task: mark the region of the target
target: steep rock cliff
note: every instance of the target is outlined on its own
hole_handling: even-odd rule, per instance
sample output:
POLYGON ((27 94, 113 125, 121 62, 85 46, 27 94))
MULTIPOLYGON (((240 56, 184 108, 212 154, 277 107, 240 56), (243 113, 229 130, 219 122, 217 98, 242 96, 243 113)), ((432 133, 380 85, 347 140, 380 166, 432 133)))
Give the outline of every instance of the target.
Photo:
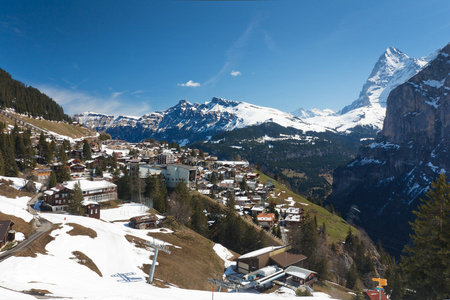
POLYGON ((346 166, 335 169, 333 191, 327 201, 332 204, 346 216, 363 227, 375 240, 380 239, 389 251, 398 255, 408 241, 409 223, 413 218, 412 210, 416 209, 420 198, 423 197, 430 184, 440 173, 450 169, 450 93, 450 44, 438 52, 437 56, 422 70, 403 84, 394 89, 388 96, 386 116, 382 130, 376 141, 361 148, 358 157, 346 166))

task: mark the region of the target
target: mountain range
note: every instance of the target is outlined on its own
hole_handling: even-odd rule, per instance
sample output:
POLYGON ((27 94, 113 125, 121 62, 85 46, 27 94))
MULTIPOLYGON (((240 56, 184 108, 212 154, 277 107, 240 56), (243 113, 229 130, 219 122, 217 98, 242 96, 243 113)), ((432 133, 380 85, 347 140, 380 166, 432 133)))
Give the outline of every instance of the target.
POLYGON ((324 197, 331 192, 332 174, 334 169, 354 159, 360 146, 375 138, 377 133, 381 130, 386 111, 386 97, 393 89, 421 70, 436 54, 420 59, 411 58, 391 46, 380 57, 363 87, 358 99, 338 112, 327 110, 314 109, 307 111, 300 109, 291 114, 274 109, 241 102, 216 98, 202 104, 194 103, 182 100, 176 105, 164 111, 150 113, 139 118, 124 116, 111 116, 89 112, 74 115, 73 120, 90 128, 108 133, 114 138, 135 142, 150 138, 177 142, 183 145, 189 144, 225 159, 230 159, 239 156, 259 165, 266 172, 281 179, 294 190, 305 196, 324 197))
POLYGON ((182 100, 176 105, 164 111, 150 113, 139 118, 126 116, 113 116, 89 112, 77 114, 71 117, 76 121, 90 128, 109 133, 114 137, 134 142, 150 137, 161 140, 170 140, 185 144, 201 140, 207 140, 219 132, 228 131, 270 122, 286 127, 294 128, 304 132, 323 132, 328 131, 337 133, 350 134, 357 128, 363 128, 369 137, 373 137, 382 127, 386 109, 385 110, 387 96, 395 87, 409 79, 425 66, 436 54, 420 59, 411 58, 395 48, 390 47, 380 57, 363 87, 358 99, 338 112, 327 109, 323 110, 313 109, 306 111, 300 108, 291 114, 271 108, 263 107, 243 102, 214 98, 210 101, 200 104, 182 100))

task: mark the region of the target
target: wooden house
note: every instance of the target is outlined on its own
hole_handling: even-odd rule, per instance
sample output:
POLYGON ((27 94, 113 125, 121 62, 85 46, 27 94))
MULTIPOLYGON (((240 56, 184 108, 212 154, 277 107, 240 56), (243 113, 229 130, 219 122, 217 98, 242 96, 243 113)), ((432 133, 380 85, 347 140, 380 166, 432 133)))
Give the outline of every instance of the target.
POLYGON ((14 241, 15 239, 15 233, 12 227, 15 224, 11 221, 9 220, 0 220, 0 249, 4 247, 9 241, 14 241))
POLYGON ((72 191, 65 186, 63 185, 59 185, 57 186, 52 188, 44 192, 44 201, 51 206, 52 206, 52 210, 57 212, 62 211, 67 211, 69 193, 72 191))
POLYGON ((93 218, 100 219, 100 205, 97 203, 90 203, 85 206, 86 208, 86 212, 88 216, 88 217, 93 218))
POLYGON ((306 256, 293 253, 290 246, 271 246, 254 251, 241 256, 237 260, 236 271, 243 274, 247 274, 268 266, 272 265, 276 265, 279 267, 284 268, 288 267, 292 265, 299 266, 303 266, 303 263, 306 258, 306 256))
POLYGON ((151 213, 151 214, 140 216, 134 217, 130 219, 129 226, 133 228, 140 229, 155 228, 157 225, 158 218, 155 214, 151 213))
POLYGON ((317 273, 313 271, 302 268, 295 266, 289 266, 285 271, 287 277, 286 280, 287 283, 294 282, 300 285, 306 285, 312 287, 314 282, 317 280, 316 275, 317 273))
POLYGON ((364 291, 364 299, 367 300, 380 300, 378 299, 384 300, 388 300, 387 296, 385 295, 383 291, 364 291))
POLYGON ((37 181, 41 183, 45 182, 50 176, 50 175, 52 171, 53 170, 49 169, 45 168, 47 169, 36 169, 32 171, 32 175, 35 176, 36 180, 37 181))
POLYGON ((257 219, 260 226, 264 228, 272 228, 275 222, 275 214, 273 213, 260 213, 257 215, 257 219))

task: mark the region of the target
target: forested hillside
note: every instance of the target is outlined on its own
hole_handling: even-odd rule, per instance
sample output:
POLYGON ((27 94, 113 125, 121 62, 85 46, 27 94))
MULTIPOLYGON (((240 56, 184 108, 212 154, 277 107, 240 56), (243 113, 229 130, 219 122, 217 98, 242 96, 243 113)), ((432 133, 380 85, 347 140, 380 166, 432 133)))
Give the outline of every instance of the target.
POLYGON ((318 133, 314 132, 305 132, 292 128, 286 128, 274 123, 267 123, 256 126, 252 126, 218 134, 214 136, 207 142, 198 142, 191 145, 206 152, 225 159, 231 159, 239 157, 259 166, 263 172, 288 186, 291 190, 304 196, 312 196, 316 198, 324 198, 331 190, 331 173, 337 167, 353 159, 362 143, 359 138, 364 135, 362 127, 357 133, 348 136, 329 132, 318 133))
POLYGON ((12 78, 11 75, 2 69, 0 69, 0 106, 2 109, 9 108, 13 108, 17 113, 24 114, 35 117, 35 118, 42 117, 47 120, 62 121, 71 122, 70 117, 64 113, 63 108, 52 99, 35 88, 26 85, 12 78))

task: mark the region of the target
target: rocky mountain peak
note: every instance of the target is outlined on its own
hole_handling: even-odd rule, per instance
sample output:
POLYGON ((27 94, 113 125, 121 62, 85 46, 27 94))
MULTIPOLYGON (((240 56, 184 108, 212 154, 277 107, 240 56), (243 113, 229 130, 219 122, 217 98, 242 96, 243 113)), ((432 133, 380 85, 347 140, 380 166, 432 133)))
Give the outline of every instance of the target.
MULTIPOLYGON (((387 99, 386 115, 383 128, 376 141, 361 148, 357 158, 346 166, 336 169, 334 175, 333 192, 327 200, 344 213, 353 205, 357 206, 360 214, 358 223, 375 239, 381 238, 383 244, 393 249, 397 255, 408 241, 409 223, 414 217, 412 211, 416 209, 420 198, 424 196, 431 183, 439 174, 450 170, 450 105, 450 44, 438 52, 432 55, 433 59, 429 61, 424 68, 391 91, 387 99)), ((413 63, 408 59, 406 63, 413 63)))
POLYGON ((240 102, 231 100, 222 99, 224 98, 213 97, 210 103, 213 105, 218 105, 226 107, 234 107, 238 105, 242 102, 240 102))
POLYGON ((447 138, 450 133, 450 108, 448 104, 450 100, 450 45, 447 46, 441 50, 433 61, 429 62, 427 67, 391 92, 388 99, 388 109, 384 123, 382 134, 387 141, 398 144, 413 142, 417 144, 432 146, 447 138))
POLYGON ((427 62, 426 58, 419 59, 411 58, 395 47, 389 47, 379 58, 366 82, 363 86, 358 99, 354 101, 351 105, 347 106, 342 109, 341 114, 344 114, 352 110, 362 107, 372 105, 378 105, 384 108, 389 94, 395 87, 404 82, 409 78, 414 75, 425 66, 427 62))

